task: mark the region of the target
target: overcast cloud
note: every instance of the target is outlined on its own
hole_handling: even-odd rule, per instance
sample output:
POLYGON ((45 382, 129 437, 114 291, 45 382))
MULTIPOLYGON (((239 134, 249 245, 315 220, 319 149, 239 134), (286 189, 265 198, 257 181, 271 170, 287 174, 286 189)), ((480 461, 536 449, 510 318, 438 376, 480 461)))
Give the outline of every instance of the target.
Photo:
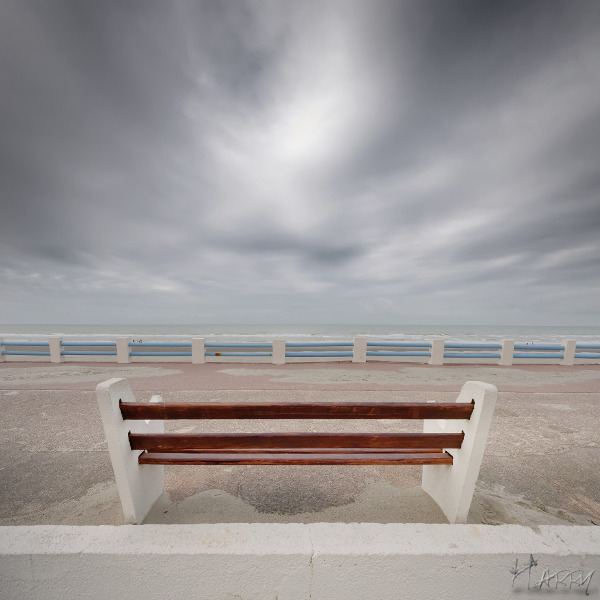
POLYGON ((295 323, 600 324, 600 4, 596 1, 377 1, 261 2, 1 0, 0 13, 0 323, 211 323, 295 323))

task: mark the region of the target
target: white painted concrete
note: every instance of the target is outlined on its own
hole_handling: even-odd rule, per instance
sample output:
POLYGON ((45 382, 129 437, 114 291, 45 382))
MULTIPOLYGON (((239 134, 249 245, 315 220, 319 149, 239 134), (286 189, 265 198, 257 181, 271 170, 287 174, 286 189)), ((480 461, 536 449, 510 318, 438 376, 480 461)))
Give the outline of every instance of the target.
POLYGON ((507 339, 502 341, 501 359, 498 364, 505 366, 511 366, 513 363, 514 349, 515 341, 507 339))
POLYGON ((129 348, 129 338, 116 338, 117 363, 129 363, 131 360, 129 348))
POLYGON ((278 599, 283 600, 396 600, 400 598, 442 598, 450 600, 484 598, 492 600, 542 597, 562 598, 585 597, 585 588, 527 590, 527 573, 519 576, 512 587, 511 566, 526 564, 531 553, 539 564, 532 569, 531 586, 539 580, 544 571, 581 569, 585 575, 596 569, 589 586, 589 598, 598 597, 600 574, 600 527, 541 526, 537 531, 519 526, 318 523, 314 524, 235 524, 122 527, 86 527, 44 526, 0 528, 0 587, 3 599, 26 600, 77 598, 148 600, 174 598, 183 600, 239 598, 246 600, 278 599))
POLYGON ((49 342, 50 362, 55 363, 59 363, 63 362, 64 358, 61 353, 61 346, 62 338, 55 336, 49 338, 49 342))
MULTIPOLYGON (((126 379, 120 378, 101 383, 96 387, 97 397, 112 465, 126 523, 140 524, 164 490, 164 467, 160 465, 138 465, 138 458, 140 451, 131 451, 128 436, 129 432, 136 433, 164 433, 164 420, 143 421, 133 420, 125 422, 122 418, 118 402, 137 402, 126 379)), ((160 396, 153 396, 152 402, 161 402, 160 396)))
POLYGON ((576 344, 576 340, 563 340, 564 352, 564 357, 561 364, 566 365, 574 365, 575 361, 576 344))
POLYGON ((285 364, 286 360, 285 354, 286 350, 286 340, 273 340, 272 345, 272 363, 278 365, 285 364))
POLYGON ((447 449, 453 457, 453 465, 423 465, 422 478, 422 489, 427 492, 440 507, 450 523, 465 523, 467 518, 479 472, 497 398, 497 388, 493 385, 481 382, 471 381, 464 384, 456 402, 469 403, 474 402, 474 408, 469 420, 425 420, 423 431, 427 433, 459 433, 463 430, 465 434, 461 449, 447 449))
POLYGON ((361 363, 365 363, 367 359, 367 338, 363 337, 355 337, 354 340, 353 351, 353 355, 352 362, 361 363))
POLYGON ((205 351, 205 338, 193 338, 191 342, 192 348, 192 363, 197 364, 203 364, 206 362, 205 351))
POLYGON ((441 365, 444 363, 445 339, 435 339, 431 341, 432 346, 431 347, 429 364, 434 365, 441 365))

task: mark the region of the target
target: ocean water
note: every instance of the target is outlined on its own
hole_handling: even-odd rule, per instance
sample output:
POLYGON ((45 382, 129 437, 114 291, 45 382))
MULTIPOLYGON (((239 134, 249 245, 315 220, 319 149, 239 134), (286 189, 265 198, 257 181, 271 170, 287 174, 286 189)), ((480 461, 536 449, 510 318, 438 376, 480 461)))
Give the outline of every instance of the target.
POLYGON ((0 337, 8 341, 45 341, 47 337, 57 335, 68 341, 113 341, 118 337, 127 337, 136 341, 186 341, 194 337, 202 337, 211 342, 270 342, 274 339, 283 339, 293 342, 321 341, 325 342, 350 341, 356 336, 365 336, 371 341, 420 341, 440 337, 452 342, 497 342, 503 339, 513 339, 520 343, 559 343, 566 339, 574 339, 581 343, 600 343, 600 326, 506 326, 470 325, 466 326, 446 325, 369 325, 341 324, 287 325, 283 324, 261 325, 190 324, 186 325, 133 324, 129 325, 93 325, 89 324, 73 325, 39 325, 23 324, 19 325, 0 325, 0 337))

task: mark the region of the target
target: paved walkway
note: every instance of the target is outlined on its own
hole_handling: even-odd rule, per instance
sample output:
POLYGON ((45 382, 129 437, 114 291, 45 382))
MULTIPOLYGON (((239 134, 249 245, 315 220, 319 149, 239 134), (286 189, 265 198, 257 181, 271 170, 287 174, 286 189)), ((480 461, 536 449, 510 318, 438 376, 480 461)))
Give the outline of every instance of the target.
MULTIPOLYGON (((512 367, 391 364, 311 363, 288 365, 139 363, 132 365, 73 363, 57 365, 12 362, 0 364, 0 524, 119 524, 123 521, 94 394, 96 383, 114 376, 126 376, 141 400, 157 392, 166 400, 257 401, 398 401, 453 400, 466 380, 482 380, 498 385, 500 394, 469 520, 474 523, 569 524, 600 524, 600 365, 567 367, 543 365, 512 367)), ((215 466, 166 468, 166 496, 151 513, 147 522, 313 522, 317 521, 444 522, 442 513, 420 488, 420 467, 332 467, 215 466)), ((336 430, 392 430, 396 423, 351 421, 335 424, 336 430)), ((319 431, 333 428, 330 421, 275 423, 274 428, 319 431)), ((236 424, 232 422, 210 422, 211 431, 230 431, 236 424)), ((246 427, 264 431, 271 425, 249 421, 246 427)), ((168 422, 171 430, 187 430, 189 423, 168 422)), ((407 422, 401 428, 417 431, 420 424, 407 422)))

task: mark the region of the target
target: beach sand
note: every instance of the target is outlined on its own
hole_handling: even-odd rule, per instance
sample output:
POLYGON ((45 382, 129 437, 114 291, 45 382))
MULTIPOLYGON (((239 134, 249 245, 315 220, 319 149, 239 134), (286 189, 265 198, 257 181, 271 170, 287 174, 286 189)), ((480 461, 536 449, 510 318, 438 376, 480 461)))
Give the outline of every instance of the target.
MULTIPOLYGON (((600 525, 600 366, 531 365, 512 367, 465 365, 434 366, 391 363, 306 363, 282 366, 243 364, 140 364, 131 365, 72 363, 56 365, 11 362, 0 364, 0 404, 2 411, 0 446, 0 525, 40 524, 122 524, 123 518, 93 390, 97 383, 111 377, 127 377, 141 401, 156 393, 171 401, 453 401, 465 380, 482 380, 497 385, 499 398, 468 522, 492 524, 513 523, 535 527, 542 524, 600 525)), ((152 523, 242 522, 446 522, 439 508, 420 488, 420 467, 359 466, 238 466, 182 467, 166 467, 166 492, 145 521, 152 523)), ((274 423, 248 421, 243 430, 335 431, 419 431, 421 422, 374 421, 281 421, 274 423)), ((217 421, 202 424, 203 431, 234 431, 240 423, 217 421)), ((195 423, 167 421, 167 430, 193 431, 195 423)))

